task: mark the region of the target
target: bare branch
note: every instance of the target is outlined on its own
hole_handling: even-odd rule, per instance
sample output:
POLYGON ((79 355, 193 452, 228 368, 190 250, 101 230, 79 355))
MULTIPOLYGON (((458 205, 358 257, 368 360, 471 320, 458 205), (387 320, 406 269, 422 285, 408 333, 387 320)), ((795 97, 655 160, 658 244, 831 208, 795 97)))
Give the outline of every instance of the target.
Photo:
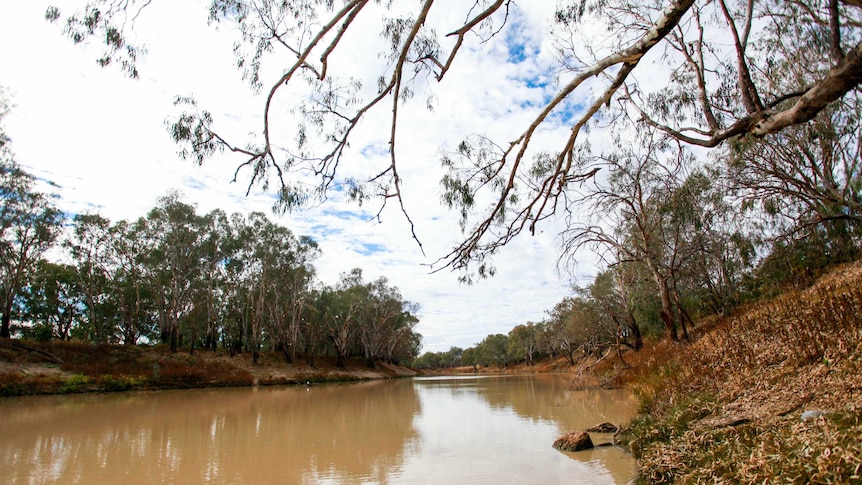
MULTIPOLYGON (((751 77, 746 58, 746 46, 741 40, 734 21, 726 5, 725 0, 718 0, 733 37, 736 50, 737 60, 737 70, 740 92, 742 96, 742 100, 748 114, 758 112, 763 109, 763 105, 761 101, 751 77)), ((746 32, 750 29, 750 25, 745 25, 746 32)))
POLYGON ((466 23, 460 28, 448 34, 448 36, 457 36, 456 42, 445 63, 441 64, 436 58, 432 60, 441 69, 437 75, 437 80, 441 81, 446 73, 450 68, 459 50, 463 43, 466 34, 471 31, 480 23, 495 13, 504 3, 508 6, 511 0, 496 0, 493 4, 466 23))
POLYGON ((832 59, 834 63, 838 63, 844 56, 841 44, 840 17, 838 2, 838 0, 829 0, 829 22, 831 38, 830 39, 830 44, 832 59))

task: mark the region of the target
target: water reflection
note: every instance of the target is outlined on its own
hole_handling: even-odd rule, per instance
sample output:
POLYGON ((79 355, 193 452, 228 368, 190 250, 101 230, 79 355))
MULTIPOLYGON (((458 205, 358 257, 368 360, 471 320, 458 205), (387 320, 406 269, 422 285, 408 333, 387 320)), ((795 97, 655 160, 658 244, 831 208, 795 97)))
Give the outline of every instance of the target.
POLYGON ((12 483, 256 483, 314 483, 319 477, 338 476, 341 483, 383 481, 388 471, 399 466, 405 441, 416 435, 412 419, 420 412, 418 397, 409 381, 303 388, 279 388, 184 391, 9 400, 0 404, 5 422, 0 440, 0 476, 12 483))
POLYGON ((423 455, 418 466, 409 457, 405 463, 407 483, 423 483, 418 474, 410 474, 411 467, 423 468, 426 462, 445 463, 445 470, 435 470, 435 477, 443 483, 625 483, 632 479, 636 470, 634 460, 618 448, 603 448, 581 453, 562 453, 550 447, 555 438, 563 433, 584 429, 603 421, 621 423, 631 418, 636 410, 636 402, 629 393, 622 391, 571 391, 567 378, 557 375, 531 375, 527 376, 460 376, 453 378, 417 379, 424 411, 417 423, 423 445, 423 455))
POLYGON ((565 382, 556 376, 524 377, 398 380, 310 387, 176 391, 79 396, 0 399, 4 425, 0 430, 0 473, 3 483, 120 483, 125 485, 160 483, 598 483, 624 483, 634 474, 633 462, 616 448, 576 454, 559 453, 550 446, 554 438, 563 432, 589 427, 597 422, 626 420, 634 411, 634 402, 624 393, 567 392, 565 382))

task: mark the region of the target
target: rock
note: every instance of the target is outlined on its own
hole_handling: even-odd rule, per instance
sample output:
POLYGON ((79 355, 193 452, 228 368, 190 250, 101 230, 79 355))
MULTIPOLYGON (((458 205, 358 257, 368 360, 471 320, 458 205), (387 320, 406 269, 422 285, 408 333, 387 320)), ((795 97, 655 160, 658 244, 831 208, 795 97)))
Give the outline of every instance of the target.
POLYGON ((586 430, 587 432, 602 433, 615 433, 618 431, 618 427, 612 424, 607 422, 603 422, 592 427, 586 430))
POLYGON ((801 416, 801 420, 805 421, 811 419, 816 419, 822 416, 829 414, 829 413, 823 411, 815 410, 805 410, 801 416))
POLYGON ((594 446, 588 433, 584 432, 572 432, 558 438, 553 444, 554 448, 563 451, 579 451, 593 448, 594 446))

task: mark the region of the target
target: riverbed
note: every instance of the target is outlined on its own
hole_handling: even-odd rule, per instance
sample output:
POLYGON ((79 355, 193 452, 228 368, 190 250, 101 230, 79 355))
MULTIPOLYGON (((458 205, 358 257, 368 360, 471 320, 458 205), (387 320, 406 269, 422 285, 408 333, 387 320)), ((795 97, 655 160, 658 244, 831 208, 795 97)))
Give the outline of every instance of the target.
POLYGON ((297 484, 438 483, 549 484, 563 483, 608 484, 626 483, 634 477, 637 468, 633 459, 616 446, 575 453, 559 452, 551 446, 557 436, 603 422, 624 423, 636 413, 636 400, 623 390, 571 390, 567 376, 541 374, 518 376, 464 376, 382 380, 347 384, 277 387, 188 390, 10 398, 0 399, 0 475, 4 483, 152 484, 157 483, 190 484, 297 484))

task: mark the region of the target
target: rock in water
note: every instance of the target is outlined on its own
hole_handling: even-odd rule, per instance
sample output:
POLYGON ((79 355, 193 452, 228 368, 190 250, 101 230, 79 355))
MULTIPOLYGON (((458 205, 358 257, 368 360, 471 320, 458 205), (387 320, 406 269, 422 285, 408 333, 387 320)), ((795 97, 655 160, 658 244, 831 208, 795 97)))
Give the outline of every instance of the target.
POLYGON ((588 433, 584 432, 572 432, 558 438, 553 444, 554 448, 563 451, 579 451, 589 449, 594 447, 591 439, 588 433))
POLYGON ((615 433, 618 431, 618 427, 608 422, 604 422, 596 425, 586 430, 587 432, 602 433, 615 433))

